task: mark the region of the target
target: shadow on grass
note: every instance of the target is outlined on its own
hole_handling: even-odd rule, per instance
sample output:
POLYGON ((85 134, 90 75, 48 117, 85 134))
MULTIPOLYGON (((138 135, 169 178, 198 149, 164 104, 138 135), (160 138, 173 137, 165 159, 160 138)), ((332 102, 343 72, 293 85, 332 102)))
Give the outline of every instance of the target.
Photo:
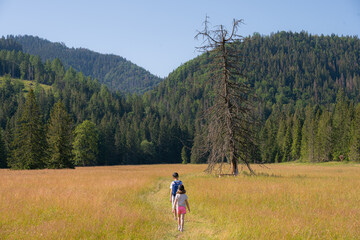
POLYGON ((271 174, 263 172, 255 172, 255 175, 252 174, 248 172, 244 171, 240 174, 242 175, 252 177, 266 177, 277 178, 281 178, 284 176, 280 175, 279 175, 271 173, 271 174))

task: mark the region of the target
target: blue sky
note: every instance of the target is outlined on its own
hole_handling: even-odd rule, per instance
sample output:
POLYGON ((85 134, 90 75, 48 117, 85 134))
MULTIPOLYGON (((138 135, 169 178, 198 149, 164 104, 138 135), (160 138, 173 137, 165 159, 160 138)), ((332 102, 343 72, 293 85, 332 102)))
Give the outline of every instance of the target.
POLYGON ((202 28, 202 23, 206 14, 210 16, 210 20, 213 25, 223 24, 228 26, 233 18, 244 19, 245 24, 240 28, 240 34, 247 36, 256 32, 267 35, 273 32, 290 30, 296 32, 303 30, 313 34, 360 35, 360 0, 304 0, 300 1, 286 0, 195 0, 191 1, 157 0, 148 1, 142 0, 104 0, 100 1, 66 0, 0 0, 0 35, 19 34, 34 35, 57 42, 63 42, 70 47, 84 47, 102 53, 111 53, 120 55, 155 74, 162 77, 166 76, 179 65, 191 59, 199 54, 195 49, 201 42, 194 40, 195 31, 202 28))

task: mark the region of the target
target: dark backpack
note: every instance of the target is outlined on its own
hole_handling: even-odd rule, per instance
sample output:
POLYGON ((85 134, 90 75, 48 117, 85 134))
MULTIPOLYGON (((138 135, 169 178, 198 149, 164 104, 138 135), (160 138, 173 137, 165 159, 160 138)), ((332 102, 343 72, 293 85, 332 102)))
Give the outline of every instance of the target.
POLYGON ((172 195, 175 196, 180 185, 182 185, 182 182, 180 181, 174 181, 174 184, 172 186, 172 195))

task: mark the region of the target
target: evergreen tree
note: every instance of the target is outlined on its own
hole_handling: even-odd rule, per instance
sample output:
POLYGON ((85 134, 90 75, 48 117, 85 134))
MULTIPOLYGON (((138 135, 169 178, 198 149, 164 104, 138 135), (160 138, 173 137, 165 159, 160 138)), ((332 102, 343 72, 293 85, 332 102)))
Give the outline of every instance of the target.
POLYGON ((308 106, 306 109, 305 114, 305 119, 302 130, 301 152, 300 159, 303 161, 308 162, 313 162, 314 160, 314 148, 316 132, 317 127, 316 124, 316 120, 313 111, 312 107, 308 106))
POLYGON ((187 164, 189 161, 187 153, 185 146, 184 146, 181 151, 181 156, 182 162, 183 164, 187 164))
POLYGON ((352 123, 352 137, 350 147, 349 156, 349 160, 351 161, 360 162, 360 104, 358 104, 358 105, 355 112, 355 116, 352 123))
POLYGON ((140 145, 142 152, 144 159, 145 157, 146 163, 152 163, 153 161, 153 159, 156 153, 155 150, 154 145, 153 143, 148 141, 149 140, 143 140, 140 145))
POLYGON ((67 112, 64 105, 60 100, 54 106, 51 111, 49 123, 48 122, 47 140, 49 148, 49 157, 47 165, 50 168, 74 168, 74 163, 72 153, 72 143, 73 137, 72 124, 73 126, 72 120, 70 116, 67 112))
POLYGON ((298 160, 300 157, 301 141, 302 135, 301 137, 301 132, 302 126, 300 118, 297 113, 295 113, 294 118, 293 133, 292 135, 293 137, 291 149, 291 156, 292 160, 298 160))
POLYGON ((283 149, 282 151, 283 153, 282 162, 284 162, 292 160, 291 157, 292 138, 292 120, 293 119, 289 118, 287 125, 286 133, 284 139, 283 149))
POLYGON ((2 129, 0 127, 0 168, 6 168, 7 166, 7 156, 6 147, 5 143, 2 129))
POLYGON ((95 165, 97 164, 98 146, 99 134, 96 125, 92 122, 86 119, 84 122, 77 126, 74 132, 75 137, 73 144, 73 150, 75 165, 83 165, 81 166, 95 165))
POLYGON ((322 162, 331 160, 331 138, 332 130, 331 119, 331 115, 328 111, 324 111, 321 115, 319 119, 318 128, 316 136, 315 147, 315 161, 319 161, 322 162))
POLYGON ((115 142, 114 140, 115 148, 116 162, 119 163, 124 163, 125 146, 126 144, 125 134, 123 132, 124 128, 121 128, 118 126, 116 129, 115 134, 115 138, 114 136, 115 142), (123 129, 121 130, 119 129, 123 129))
POLYGON ((276 130, 273 122, 272 122, 270 116, 265 123, 265 125, 262 131, 260 136, 261 140, 261 153, 262 161, 269 163, 274 162, 275 162, 275 158, 277 154, 277 144, 275 140, 276 138, 276 130))
POLYGON ((283 150, 284 150, 285 137, 286 133, 286 126, 285 122, 283 118, 281 118, 280 121, 278 128, 278 130, 276 138, 277 150, 278 150, 276 156, 276 162, 281 162, 283 158, 284 154, 283 150))
POLYGON ((345 99, 344 93, 341 89, 338 94, 336 100, 336 104, 333 119, 333 132, 332 136, 333 144, 333 159, 339 162, 339 157, 342 155, 346 160, 348 153, 349 149, 350 137, 351 117, 347 102, 345 99))
POLYGON ((115 137, 114 124, 111 117, 108 117, 109 114, 105 114, 107 115, 101 120, 100 125, 98 125, 99 133, 99 156, 101 156, 102 157, 98 159, 98 164, 101 165, 112 165, 116 163, 114 159, 116 154, 114 150, 115 148, 115 144, 114 139, 115 137))
POLYGON ((16 125, 12 147, 13 151, 11 160, 9 164, 11 168, 20 169, 29 169, 44 168, 45 166, 46 142, 44 129, 41 115, 36 100, 35 95, 33 90, 31 89, 28 94, 23 109, 19 109, 20 113, 19 118, 16 125))
POLYGON ((204 151, 201 147, 204 145, 206 136, 203 136, 207 133, 202 133, 201 127, 200 126, 201 122, 200 120, 196 120, 196 125, 195 129, 196 129, 195 133, 194 142, 191 151, 190 161, 192 164, 205 163, 206 161, 207 153, 204 153, 204 151))

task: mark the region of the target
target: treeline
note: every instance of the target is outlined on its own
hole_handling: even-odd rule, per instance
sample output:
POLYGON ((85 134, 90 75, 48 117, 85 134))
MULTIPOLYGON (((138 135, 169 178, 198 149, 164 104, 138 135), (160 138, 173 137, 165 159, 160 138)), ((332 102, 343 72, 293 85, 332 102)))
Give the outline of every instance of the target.
POLYGON ((275 108, 265 123, 261 128, 259 135, 261 146, 260 146, 262 158, 265 162, 284 162, 300 160, 306 162, 348 161, 360 162, 360 104, 355 105, 344 96, 344 92, 341 89, 337 95, 336 104, 327 108, 317 105, 308 105, 305 109, 301 108, 295 108, 290 105, 284 105, 280 108, 275 108))
MULTIPOLYGON (((79 131, 87 134, 86 128, 77 129, 84 124, 93 128, 93 155, 97 157, 85 162, 85 165, 135 164, 150 163, 178 163, 183 160, 197 163, 206 162, 205 155, 196 147, 202 144, 202 126, 207 123, 200 119, 203 111, 212 105, 213 84, 210 72, 212 60, 211 53, 206 53, 184 64, 173 72, 157 87, 141 96, 135 94, 124 96, 118 92, 109 91, 107 87, 71 68, 67 70, 59 59, 42 63, 37 56, 25 54, 14 49, 0 50, 0 75, 9 74, 1 79, 0 92, 0 151, 2 166, 12 166, 11 161, 20 144, 16 144, 16 133, 19 129, 19 123, 30 94, 22 81, 11 78, 32 79, 34 95, 41 116, 39 122, 44 130, 45 140, 39 141, 43 143, 46 155, 44 159, 50 159, 50 150, 56 138, 50 138, 49 132, 54 107, 60 100, 70 117, 73 138, 70 145, 73 164, 84 165, 79 159, 87 159, 73 149, 82 141, 75 141, 79 131), (48 90, 41 89, 39 82, 51 86, 48 90)), ((356 37, 322 36, 313 36, 304 32, 298 33, 283 32, 267 36, 253 35, 234 47, 240 47, 242 60, 238 65, 248 77, 246 82, 253 88, 256 97, 253 116, 257 123, 252 126, 256 133, 257 145, 254 149, 254 162, 310 161, 315 162, 335 160, 352 161, 359 161, 359 143, 360 51, 360 40, 356 37)), ((49 167, 48 160, 42 166, 49 167)))
MULTIPOLYGON (((15 168, 34 168, 55 166, 60 167, 71 166, 50 162, 52 148, 60 148, 53 145, 57 142, 56 137, 52 138, 48 135, 51 128, 53 110, 59 101, 63 104, 64 110, 70 114, 71 129, 74 134, 72 141, 65 141, 72 147, 71 154, 71 162, 76 165, 91 165, 133 164, 148 163, 170 163, 181 162, 181 142, 188 137, 183 134, 176 121, 171 121, 166 114, 160 115, 156 108, 149 105, 142 97, 135 94, 125 97, 117 92, 112 92, 105 86, 87 77, 71 68, 66 71, 59 59, 44 64, 37 62, 38 66, 33 66, 31 59, 38 58, 21 52, 0 50, 4 58, 0 58, 0 64, 8 75, 4 75, 0 80, 0 160, 2 167, 8 166, 15 168), (88 121, 92 122, 95 134, 93 139, 96 144, 92 144, 93 156, 89 161, 74 147, 82 142, 75 139, 83 124, 89 125, 88 121), (35 125, 40 129, 36 135, 41 135, 41 140, 27 140, 33 145, 27 145, 20 141, 26 139, 21 132, 35 124, 27 124, 26 116, 34 116, 34 110, 24 111, 29 108, 38 109, 39 115, 35 125), (29 65, 34 72, 33 91, 28 92, 22 80, 12 78, 21 77, 23 72, 20 67, 23 60, 30 60, 29 65), (43 156, 31 158, 41 162, 34 164, 26 163, 29 159, 21 156, 23 152, 32 151, 37 154, 42 152, 43 156), (48 84, 51 88, 45 91, 38 83, 48 84), (7 56, 14 56, 13 61, 8 61, 7 56), (32 108, 28 106, 31 98, 32 106, 38 106, 32 108)), ((88 131, 83 130, 85 140, 90 136, 88 131)))
POLYGON ((62 64, 58 59, 54 59, 52 62, 48 61, 44 64, 43 64, 39 56, 36 56, 24 53, 21 51, 11 50, 13 51, 6 50, 2 50, 0 47, 0 76, 2 76, 9 73, 12 78, 16 78, 28 80, 33 80, 36 82, 45 84, 50 85, 60 78, 64 77, 65 73, 64 68, 62 64))
POLYGON ((17 42, 13 39, 8 39, 4 37, 1 37, 0 40, 0 49, 5 50, 9 50, 22 51, 22 45, 17 42))
POLYGON ((142 93, 155 87, 162 79, 154 75, 142 68, 122 57, 111 54, 101 54, 82 48, 68 48, 64 43, 54 43, 44 39, 37 37, 25 35, 26 36, 8 36, 7 39, 15 42, 22 46, 23 51, 30 54, 35 55, 40 57, 42 61, 52 61, 57 58, 64 64, 65 69, 69 69, 71 67, 77 71, 81 72, 86 76, 98 79, 100 83, 103 83, 112 89, 118 90, 124 93, 142 93))

